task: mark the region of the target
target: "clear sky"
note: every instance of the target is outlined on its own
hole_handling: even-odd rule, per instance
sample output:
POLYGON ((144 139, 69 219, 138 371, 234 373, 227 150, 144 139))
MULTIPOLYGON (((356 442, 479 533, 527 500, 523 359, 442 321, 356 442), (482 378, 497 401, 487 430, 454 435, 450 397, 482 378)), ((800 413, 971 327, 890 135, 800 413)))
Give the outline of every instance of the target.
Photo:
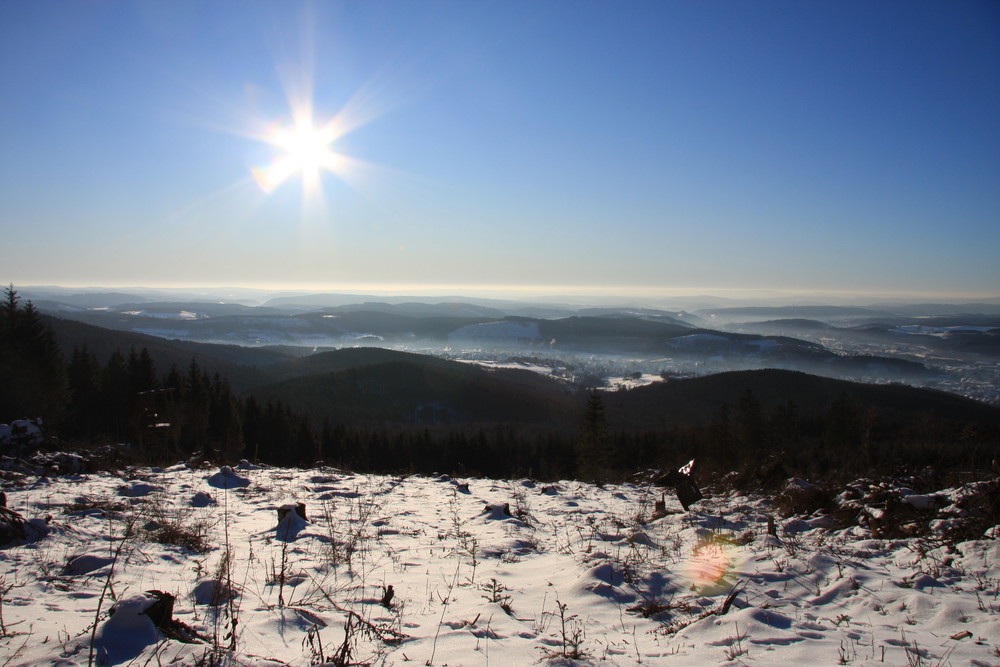
POLYGON ((510 286, 554 290, 713 292, 736 288, 968 296, 1000 296, 1000 2, 984 1, 550 0, 253 2, 230 0, 97 1, 6 0, 0 3, 0 223, 3 235, 0 281, 18 284, 309 287, 324 289, 510 286))

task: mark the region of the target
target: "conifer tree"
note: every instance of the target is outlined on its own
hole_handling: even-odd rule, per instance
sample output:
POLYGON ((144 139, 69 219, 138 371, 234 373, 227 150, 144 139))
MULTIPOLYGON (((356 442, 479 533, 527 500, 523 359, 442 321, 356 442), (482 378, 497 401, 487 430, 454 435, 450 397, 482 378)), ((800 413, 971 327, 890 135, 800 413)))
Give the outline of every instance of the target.
POLYGON ((723 404, 713 417, 708 430, 710 439, 709 450, 720 462, 724 461, 730 463, 736 462, 734 429, 728 404, 723 404))
POLYGON ((324 417, 322 425, 320 439, 319 458, 328 463, 339 464, 342 458, 343 452, 343 443, 346 436, 344 425, 340 424, 333 425, 328 417, 324 417))
POLYGON ((861 420, 858 408, 852 396, 846 392, 841 392, 833 402, 825 417, 825 424, 823 439, 828 446, 840 447, 847 446, 856 446, 860 444, 861 436, 861 420))
POLYGON ((609 450, 610 440, 608 436, 607 424, 603 401, 599 392, 593 390, 588 397, 581 428, 579 445, 578 472, 582 479, 601 481, 607 479, 612 462, 609 450))
POLYGON ((774 445, 780 449, 788 449, 801 435, 801 428, 799 424, 798 409, 794 401, 790 400, 783 406, 776 406, 769 420, 769 428, 774 445))
POLYGON ((129 440, 131 435, 130 428, 130 422, 134 405, 134 395, 131 391, 129 374, 126 359, 120 349, 116 349, 109 358, 102 373, 101 386, 101 408, 104 424, 104 432, 115 440, 120 442, 129 440))
POLYGON ((242 421, 242 431, 245 450, 247 454, 255 463, 260 462, 262 434, 263 428, 263 417, 261 409, 254 397, 250 396, 241 405, 242 421))
POLYGON ((188 372, 182 382, 182 390, 181 411, 183 415, 181 427, 181 446, 186 450, 192 452, 200 451, 208 457, 209 435, 210 391, 210 382, 194 358, 188 365, 188 372))
POLYGON ((134 347, 130 351, 127 366, 129 378, 129 389, 132 395, 158 388, 155 364, 148 349, 143 347, 138 353, 134 347))
POLYGON ((43 322, 40 314, 30 301, 22 307, 12 284, 5 288, 3 302, 0 306, 0 421, 40 417, 56 422, 62 414, 67 398, 67 388, 64 362, 51 328, 43 322))
POLYGON ((237 402, 231 391, 228 380, 224 379, 220 374, 216 373, 213 378, 209 391, 209 437, 212 448, 218 451, 223 462, 233 462, 243 454, 244 446, 242 431, 242 420, 237 402))
POLYGON ((85 345, 81 347, 74 347, 67 370, 69 397, 69 405, 62 433, 68 437, 90 438, 102 432, 101 387, 102 368, 95 355, 85 345))
POLYGON ((752 389, 748 388, 740 398, 738 406, 736 428, 737 442, 741 449, 739 453, 741 458, 746 457, 752 458, 760 454, 764 445, 765 431, 765 426, 761 404, 752 389))

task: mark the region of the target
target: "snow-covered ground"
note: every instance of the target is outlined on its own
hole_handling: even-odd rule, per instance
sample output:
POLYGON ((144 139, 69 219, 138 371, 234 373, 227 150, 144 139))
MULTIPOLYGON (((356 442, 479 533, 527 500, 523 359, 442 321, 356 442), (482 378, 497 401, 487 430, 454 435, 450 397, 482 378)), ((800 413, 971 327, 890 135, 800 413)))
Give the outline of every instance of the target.
POLYGON ((526 370, 545 376, 550 376, 559 372, 560 369, 550 366, 524 361, 497 361, 466 359, 455 359, 455 361, 476 365, 484 368, 491 369, 526 370))
POLYGON ((355 475, 330 469, 195 469, 179 465, 166 469, 137 469, 125 477, 97 474, 42 477, 1 472, 10 508, 29 520, 25 538, 0 549, 0 665, 179 665, 220 664, 528 665, 532 664, 821 665, 1000 665, 1000 550, 993 526, 977 539, 950 543, 939 536, 956 527, 963 501, 984 490, 983 484, 925 494, 882 488, 931 532, 922 538, 873 537, 888 505, 864 507, 876 484, 858 483, 837 500, 842 511, 871 514, 870 522, 837 529, 832 514, 783 517, 765 497, 719 494, 684 510, 668 492, 664 514, 653 512, 662 491, 642 484, 596 486, 567 480, 554 484, 440 477, 355 475), (161 630, 153 625, 162 596, 157 590, 176 597, 161 630), (304 502, 304 520, 293 507, 304 502))

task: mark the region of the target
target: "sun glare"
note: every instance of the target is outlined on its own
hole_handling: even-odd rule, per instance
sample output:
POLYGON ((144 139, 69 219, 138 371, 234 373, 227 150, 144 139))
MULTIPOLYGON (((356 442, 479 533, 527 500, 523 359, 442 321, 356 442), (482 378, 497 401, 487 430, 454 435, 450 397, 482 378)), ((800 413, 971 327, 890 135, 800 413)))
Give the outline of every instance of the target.
MULTIPOLYGON (((302 22, 303 32, 297 42, 301 49, 300 55, 286 62, 275 62, 287 106, 280 117, 261 118, 255 115, 248 116, 249 126, 236 132, 271 148, 268 162, 253 162, 250 170, 253 180, 263 193, 270 195, 290 181, 299 180, 302 188, 302 222, 316 223, 328 219, 324 191, 324 175, 332 174, 353 191, 365 182, 375 166, 339 151, 346 147, 337 145, 341 139, 378 117, 385 106, 370 84, 366 84, 337 107, 321 107, 321 114, 314 113, 319 103, 314 95, 317 84, 314 75, 316 40, 311 28, 317 24, 308 11, 302 22)), ((331 92, 327 88, 323 104, 329 104, 331 92)), ((278 107, 268 104, 267 109, 277 111, 278 107)))
POLYGON ((342 163, 341 157, 331 147, 337 137, 332 121, 321 127, 315 126, 311 117, 295 121, 291 126, 273 128, 264 139, 280 153, 271 164, 266 167, 252 170, 258 185, 266 192, 271 192, 288 180, 296 175, 300 176, 307 187, 318 185, 322 171, 337 173, 342 163))

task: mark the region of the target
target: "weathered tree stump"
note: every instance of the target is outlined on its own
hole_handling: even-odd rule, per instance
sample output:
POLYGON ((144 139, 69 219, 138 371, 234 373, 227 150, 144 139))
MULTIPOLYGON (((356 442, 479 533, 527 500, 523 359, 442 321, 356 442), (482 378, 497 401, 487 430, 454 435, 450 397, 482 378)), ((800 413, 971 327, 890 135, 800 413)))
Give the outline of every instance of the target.
POLYGON ((665 501, 665 497, 661 495, 661 499, 655 501, 653 514, 652 515, 653 520, 659 519, 667 516, 667 513, 665 501))
POLYGON ((5 544, 16 540, 27 539, 26 522, 24 518, 19 514, 5 507, 0 507, 0 544, 5 544))
POLYGON ((144 593, 149 598, 153 598, 152 603, 141 613, 152 620, 154 626, 162 632, 164 636, 185 643, 209 643, 208 639, 202 636, 190 626, 172 617, 175 599, 174 595, 158 590, 149 590, 144 593))
POLYGON ((694 502, 701 500, 704 496, 694 480, 695 461, 693 458, 690 462, 676 471, 672 471, 656 480, 657 484, 673 488, 677 497, 686 512, 694 502))
POLYGON ((147 594, 156 598, 152 603, 143 613, 152 620, 153 624, 158 628, 162 628, 165 624, 172 620, 175 598, 173 595, 157 590, 148 590, 147 594))
POLYGON ((293 504, 290 503, 280 506, 277 510, 279 524, 290 512, 295 512, 298 516, 304 520, 307 520, 306 509, 306 505, 301 502, 293 504))
POLYGON ((385 587, 383 596, 380 601, 380 604, 388 609, 391 608, 391 602, 394 596, 394 590, 391 584, 385 587))

